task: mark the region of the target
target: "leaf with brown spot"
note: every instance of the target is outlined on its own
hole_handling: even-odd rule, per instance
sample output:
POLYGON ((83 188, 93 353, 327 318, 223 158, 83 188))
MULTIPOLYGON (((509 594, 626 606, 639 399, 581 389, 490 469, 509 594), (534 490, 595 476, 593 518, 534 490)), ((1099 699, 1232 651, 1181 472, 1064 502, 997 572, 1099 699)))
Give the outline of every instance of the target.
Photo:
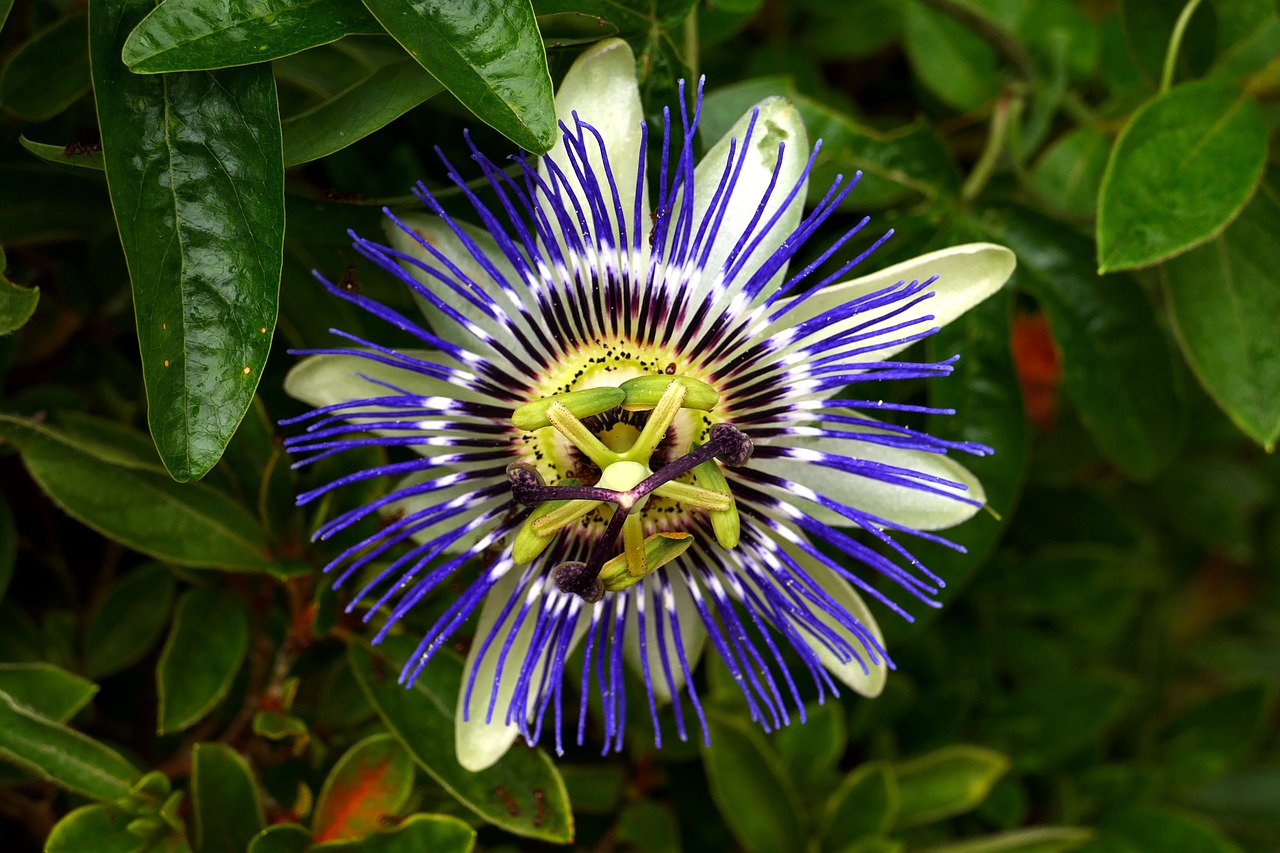
POLYGON ((345 753, 326 779, 319 798, 313 821, 313 836, 315 842, 357 838, 387 827, 387 818, 392 817, 403 807, 411 792, 414 779, 413 763, 404 748, 389 734, 378 734, 362 740, 345 753))

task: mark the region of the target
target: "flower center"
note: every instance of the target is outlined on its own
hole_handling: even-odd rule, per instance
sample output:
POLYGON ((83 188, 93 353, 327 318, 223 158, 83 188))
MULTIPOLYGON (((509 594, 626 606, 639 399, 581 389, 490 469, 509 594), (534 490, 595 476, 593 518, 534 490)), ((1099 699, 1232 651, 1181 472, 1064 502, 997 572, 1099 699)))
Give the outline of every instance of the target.
POLYGON ((597 602, 606 591, 624 590, 681 555, 694 543, 690 532, 646 532, 644 510, 652 496, 669 500, 684 510, 698 509, 709 514, 717 543, 728 549, 738 545, 739 521, 732 494, 717 461, 733 466, 744 464, 751 455, 751 440, 730 423, 713 423, 701 445, 691 439, 684 448, 668 448, 660 465, 654 460, 677 418, 696 412, 709 413, 719 401, 719 394, 709 385, 693 377, 652 374, 632 377, 614 386, 603 385, 551 395, 518 407, 512 415, 513 425, 529 433, 551 428, 600 474, 588 485, 579 477, 566 477, 557 485, 547 485, 536 465, 515 461, 506 470, 516 502, 535 507, 513 543, 513 558, 518 565, 529 562, 549 547, 560 531, 595 513, 605 521, 591 548, 587 562, 563 562, 553 571, 559 589, 597 602))

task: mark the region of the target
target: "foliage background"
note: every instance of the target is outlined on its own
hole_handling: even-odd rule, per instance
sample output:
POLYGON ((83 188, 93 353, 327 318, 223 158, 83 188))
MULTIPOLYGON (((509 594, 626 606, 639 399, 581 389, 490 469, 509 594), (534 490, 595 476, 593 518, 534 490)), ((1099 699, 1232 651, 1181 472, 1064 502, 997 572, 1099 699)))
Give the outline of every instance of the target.
POLYGON ((1274 0, 541 0, 246 0, 53 0, 0 0, 0 371, 0 834, 6 850, 202 851, 553 849, 664 851, 1273 851, 1280 842, 1280 756, 1274 688, 1280 676, 1280 465, 1270 452, 1280 431, 1280 183, 1275 168, 1280 19, 1274 0), (881 613, 899 669, 881 698, 812 704, 808 724, 765 735, 749 722, 721 668, 703 665, 713 744, 653 744, 640 725, 619 757, 572 746, 562 759, 521 747, 484 775, 462 773, 450 753, 457 658, 434 663, 413 692, 394 687, 395 645, 370 652, 365 628, 315 574, 339 544, 310 545, 314 514, 293 509, 292 494, 355 463, 294 477, 273 423, 299 410, 279 390, 291 347, 321 345, 330 326, 392 339, 342 303, 322 297, 312 267, 396 305, 408 299, 346 248, 348 226, 376 236, 380 205, 405 206, 412 181, 444 182, 432 145, 465 164, 464 127, 484 151, 545 150, 553 137, 552 86, 584 43, 617 33, 637 49, 647 111, 675 102, 675 79, 707 74, 704 138, 711 139, 764 94, 789 93, 824 144, 812 193, 839 171, 865 173, 832 233, 867 213, 897 232, 874 265, 968 239, 992 239, 1016 250, 1020 266, 1007 290, 927 342, 930 356, 964 355, 952 379, 884 391, 961 410, 930 428, 995 445, 998 455, 974 462, 995 509, 956 532, 970 553, 923 555, 949 582, 950 606, 909 626, 881 613))

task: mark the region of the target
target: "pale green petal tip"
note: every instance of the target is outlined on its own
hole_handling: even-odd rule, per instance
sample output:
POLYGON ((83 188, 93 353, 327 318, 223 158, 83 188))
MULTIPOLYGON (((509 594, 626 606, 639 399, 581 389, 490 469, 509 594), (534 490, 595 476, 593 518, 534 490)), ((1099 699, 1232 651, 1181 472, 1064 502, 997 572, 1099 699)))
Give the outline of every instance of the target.
POLYGON ((634 92, 638 105, 639 89, 634 53, 626 41, 614 37, 596 43, 577 59, 566 74, 557 92, 556 100, 557 116, 561 121, 572 122, 572 111, 577 110, 586 119, 593 122, 604 121, 600 114, 612 108, 628 115, 635 105, 628 103, 610 103, 614 98, 600 98, 602 93, 634 92), (590 117, 583 112, 589 110, 590 117))
MULTIPOLYGON (((458 763, 469 772, 480 772, 496 764, 506 753, 518 737, 517 727, 506 725, 498 721, 488 725, 483 721, 484 709, 465 722, 459 714, 455 727, 455 744, 458 763)), ((500 711, 495 708, 495 719, 500 711)))

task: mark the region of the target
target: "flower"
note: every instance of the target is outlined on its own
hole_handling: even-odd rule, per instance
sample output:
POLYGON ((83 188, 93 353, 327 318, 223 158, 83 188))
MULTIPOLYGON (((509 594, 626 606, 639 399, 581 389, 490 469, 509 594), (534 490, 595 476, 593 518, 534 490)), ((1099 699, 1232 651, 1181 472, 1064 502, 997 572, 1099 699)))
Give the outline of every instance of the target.
POLYGON ((444 584, 465 583, 425 635, 400 677, 411 683, 441 647, 479 610, 458 703, 457 748, 461 764, 479 770, 495 762, 520 734, 534 742, 549 714, 561 747, 566 660, 577 647, 584 651, 575 731, 583 742, 589 693, 602 697, 604 750, 622 748, 626 712, 624 662, 638 674, 659 745, 658 706, 670 702, 678 737, 705 720, 691 672, 709 642, 740 685, 753 715, 767 728, 787 723, 802 701, 785 653, 810 672, 821 698, 842 684, 870 697, 881 690, 889 660, 863 594, 908 614, 846 562, 885 575, 928 604, 943 582, 908 554, 901 535, 943 542, 933 531, 964 521, 984 503, 981 486, 947 451, 990 452, 877 420, 866 412, 930 409, 848 397, 843 390, 867 381, 946 375, 952 365, 896 362, 893 355, 999 289, 1014 266, 1011 252, 981 243, 940 251, 862 278, 836 283, 890 235, 882 236, 816 285, 811 274, 864 228, 866 219, 791 278, 787 264, 857 183, 838 181, 806 217, 802 209, 814 156, 796 108, 784 98, 765 99, 694 165, 692 150, 702 99, 653 145, 642 115, 632 53, 624 41, 610 39, 592 47, 572 66, 556 96, 563 138, 550 153, 510 177, 472 147, 494 199, 485 203, 446 160, 450 176, 484 224, 480 229, 454 220, 423 185, 416 192, 431 215, 388 215, 390 246, 353 235, 357 251, 410 286, 430 327, 328 281, 328 290, 423 341, 424 351, 398 351, 343 333, 352 345, 315 351, 289 374, 287 391, 316 407, 289 446, 300 465, 356 447, 408 448, 417 455, 354 473, 299 497, 303 504, 353 482, 402 476, 385 496, 329 520, 316 534, 327 537, 379 512, 391 521, 332 562, 339 583, 366 576, 352 606, 377 594, 366 616, 395 601, 377 638, 444 584), (651 147, 661 158, 654 204, 646 178, 651 147))

